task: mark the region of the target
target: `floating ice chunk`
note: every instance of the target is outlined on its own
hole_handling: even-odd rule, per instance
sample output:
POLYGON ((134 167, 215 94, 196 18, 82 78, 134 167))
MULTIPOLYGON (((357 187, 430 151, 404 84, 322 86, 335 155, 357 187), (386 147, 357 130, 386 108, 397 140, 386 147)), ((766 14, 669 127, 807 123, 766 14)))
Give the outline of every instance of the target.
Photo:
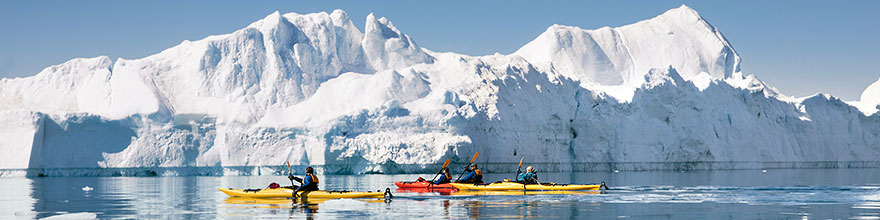
POLYGON ((37 214, 36 212, 30 211, 17 211, 13 214, 17 217, 29 217, 34 218, 37 214))
POLYGON ((87 186, 86 186, 82 188, 82 190, 87 192, 90 191, 94 190, 94 188, 87 186))
POLYGON ((43 220, 55 220, 62 219, 69 220, 90 219, 97 219, 97 214, 93 213, 84 212, 80 213, 69 213, 58 215, 47 217, 48 218, 43 218, 43 220))

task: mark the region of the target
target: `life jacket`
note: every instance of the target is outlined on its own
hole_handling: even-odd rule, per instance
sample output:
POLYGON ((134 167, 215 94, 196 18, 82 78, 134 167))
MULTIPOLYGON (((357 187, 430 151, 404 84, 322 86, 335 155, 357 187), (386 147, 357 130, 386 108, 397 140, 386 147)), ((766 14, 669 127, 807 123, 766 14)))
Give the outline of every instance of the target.
POLYGON ((524 183, 529 184, 537 184, 537 174, 533 172, 529 172, 525 174, 524 173, 523 181, 524 183))
POLYGON ((480 169, 476 169, 474 170, 475 174, 474 181, 476 183, 482 183, 482 177, 483 177, 482 173, 480 169))
POLYGON ((452 181, 452 177, 451 174, 447 173, 442 175, 445 177, 443 181, 440 181, 441 185, 443 183, 448 183, 452 181))
POLYGON ((516 181, 519 182, 528 184, 532 184, 536 183, 537 177, 538 176, 534 173, 532 172, 528 172, 526 173, 522 173, 517 177, 516 181))
POLYGON ((297 190, 302 191, 314 191, 319 190, 318 186, 319 180, 315 174, 313 174, 307 173, 306 175, 308 179, 309 184, 305 184, 299 187, 297 190))
POLYGON ((306 174, 311 177, 312 182, 317 185, 319 182, 319 180, 315 174, 306 174))

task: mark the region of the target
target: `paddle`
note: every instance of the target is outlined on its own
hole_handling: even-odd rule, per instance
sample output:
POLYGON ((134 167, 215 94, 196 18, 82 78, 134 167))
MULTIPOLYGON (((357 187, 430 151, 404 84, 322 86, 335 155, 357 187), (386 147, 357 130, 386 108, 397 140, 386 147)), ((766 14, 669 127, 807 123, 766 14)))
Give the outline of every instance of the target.
POLYGON ((449 158, 448 160, 447 158, 442 167, 435 176, 429 183, 428 187, 426 188, 430 188, 433 184, 435 180, 442 172, 448 165, 450 161, 449 158))
POLYGON ((544 190, 544 187, 542 183, 541 183, 536 179, 535 178, 535 183, 536 181, 541 190, 544 190))
POLYGON ((518 179, 519 175, 521 172, 521 167, 524 157, 522 157, 520 161, 518 166, 518 170, 516 174, 515 175, 514 181, 516 181, 518 179))
MULTIPOLYGON (((519 177, 520 172, 521 174, 521 167, 524 157, 522 157, 520 161, 518 166, 518 170, 515 179, 514 177, 515 182, 519 177)), ((526 188, 526 187, 524 183, 523 184, 523 189, 525 192, 526 188)))
MULTIPOLYGON (((294 188, 295 186, 294 181, 293 183, 294 177, 292 174, 292 170, 290 166, 289 161, 287 161, 287 165, 289 173, 288 178, 291 182, 291 188, 294 188)), ((297 197, 296 190, 295 188, 294 191, 292 194, 293 197, 297 197)))
POLYGON ((470 164, 467 165, 466 166, 464 170, 459 176, 456 181, 457 182, 459 181, 462 176, 469 168, 469 167, 471 163, 472 165, 479 154, 479 152, 476 152, 471 161, 470 160, 470 164))
POLYGON ((295 186, 294 185, 293 180, 292 170, 290 166, 289 161, 287 161, 287 165, 289 173, 288 177, 291 182, 291 187, 295 186))

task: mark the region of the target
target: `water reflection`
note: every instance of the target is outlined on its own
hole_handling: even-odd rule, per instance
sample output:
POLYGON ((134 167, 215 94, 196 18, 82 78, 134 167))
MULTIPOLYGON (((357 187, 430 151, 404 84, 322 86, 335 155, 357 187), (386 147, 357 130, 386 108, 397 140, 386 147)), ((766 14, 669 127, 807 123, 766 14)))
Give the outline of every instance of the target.
POLYGON ((34 204, 34 209, 37 213, 36 217, 41 218, 68 213, 79 213, 84 212, 102 214, 102 210, 114 210, 114 213, 120 215, 127 215, 134 214, 137 209, 131 205, 134 198, 128 193, 114 193, 124 189, 130 184, 135 184, 131 181, 127 181, 124 179, 106 179, 82 177, 75 178, 34 178, 31 185, 33 190, 31 197, 37 201, 34 204), (81 190, 87 186, 95 190, 87 191, 81 190))
POLYGON ((32 187, 33 183, 33 180, 24 178, 12 178, 10 179, 1 179, 3 184, 0 187, 0 194, 4 195, 0 197, 0 218, 5 219, 14 217, 23 218, 34 218, 37 214, 34 210, 34 205, 38 201, 32 197, 33 191, 32 187))
MULTIPOLYGON (((501 192, 396 190, 393 200, 370 199, 304 200, 270 200, 231 198, 218 191, 217 187, 248 188, 264 187, 272 182, 290 182, 283 176, 168 177, 86 177, 0 178, 0 219, 17 218, 41 218, 70 213, 94 213, 100 218, 157 218, 161 219, 226 218, 363 218, 604 218, 632 217, 653 219, 674 218, 698 219, 739 218, 874 218, 880 215, 880 169, 818 169, 813 170, 770 170, 766 173, 752 170, 734 171, 676 172, 566 173, 542 173, 541 178, 556 182, 589 183, 604 180, 613 188, 604 195, 594 191, 501 192), (84 191, 85 185, 95 190, 84 191)), ((420 175, 351 175, 347 176, 322 176, 320 188, 330 190, 382 191, 396 181, 414 179, 420 175)), ((485 174, 484 179, 510 178, 511 174, 485 174)))
POLYGON ((392 200, 378 199, 339 199, 317 198, 290 198, 286 199, 278 198, 253 198, 231 197, 223 201, 230 206, 224 207, 230 209, 265 209, 270 210, 265 214, 277 214, 278 212, 272 210, 287 209, 290 217, 300 217, 313 218, 318 214, 322 206, 328 206, 331 208, 340 208, 335 206, 341 205, 330 201, 343 201, 342 204, 351 204, 347 201, 352 201, 358 203, 368 203, 377 204, 390 203, 392 200), (328 201, 332 204, 325 205, 328 201))
POLYGON ((361 217, 399 215, 403 217, 412 217, 416 216, 427 217, 471 218, 491 217, 499 218, 523 217, 527 218, 550 217, 570 217, 572 213, 565 211, 561 212, 557 210, 569 210, 577 206, 577 202, 542 202, 523 200, 514 200, 484 201, 464 199, 413 200, 408 198, 400 199, 278 199, 243 198, 232 197, 224 200, 227 205, 226 209, 233 210, 226 216, 242 216, 241 213, 247 213, 252 216, 270 216, 279 214, 278 210, 288 209, 289 217, 298 218, 330 217, 334 218, 347 217, 361 217), (429 212, 425 213, 413 212, 410 211, 427 208, 429 212), (488 216, 483 215, 483 209, 487 209, 488 216), (391 210, 400 211, 397 213, 387 213, 391 210), (438 209, 433 209, 429 207, 437 207, 438 209))

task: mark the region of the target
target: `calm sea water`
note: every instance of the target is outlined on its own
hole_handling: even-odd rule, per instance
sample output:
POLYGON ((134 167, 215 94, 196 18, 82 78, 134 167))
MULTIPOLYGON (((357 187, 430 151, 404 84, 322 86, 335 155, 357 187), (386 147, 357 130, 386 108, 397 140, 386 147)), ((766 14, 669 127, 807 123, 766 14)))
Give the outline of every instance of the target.
MULTIPOLYGON (((245 201, 228 199, 217 187, 250 188, 264 187, 273 181, 289 186, 289 182, 284 176, 162 177, 76 177, 0 178, 0 219, 62 217, 195 219, 313 218, 318 219, 347 218, 355 219, 446 218, 547 218, 576 219, 580 218, 689 219, 880 219, 880 169, 795 169, 789 170, 757 170, 660 172, 539 173, 540 178, 547 182, 594 183, 605 180, 612 189, 602 194, 556 195, 471 195, 456 193, 418 193, 395 190, 394 181, 417 179, 418 175, 364 175, 322 176, 321 189, 384 190, 387 186, 396 192, 393 200, 352 200, 348 199, 303 202, 286 200, 245 201)), ((487 181, 509 178, 514 174, 486 174, 487 181)), ((429 179, 433 175, 421 175, 429 179)))

